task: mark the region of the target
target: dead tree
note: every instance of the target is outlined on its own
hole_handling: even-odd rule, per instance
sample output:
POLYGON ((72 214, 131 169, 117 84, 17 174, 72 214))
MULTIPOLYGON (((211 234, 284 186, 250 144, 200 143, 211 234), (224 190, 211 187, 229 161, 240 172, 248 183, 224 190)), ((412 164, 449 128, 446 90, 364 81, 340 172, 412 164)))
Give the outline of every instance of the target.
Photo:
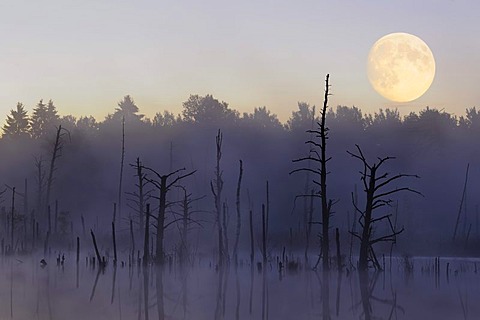
POLYGON ((144 245, 143 262, 144 266, 148 265, 149 261, 149 229, 150 221, 149 223, 150 213, 150 206, 147 202, 146 207, 146 217, 145 221, 144 238, 144 245))
POLYGON ((221 202, 223 185, 222 172, 220 165, 222 154, 221 147, 222 149, 223 135, 219 129, 216 138, 216 156, 215 179, 210 182, 211 190, 213 194, 215 203, 215 211, 216 221, 218 236, 218 264, 221 268, 227 259, 225 249, 223 236, 222 209, 221 202))
POLYGON ((399 174, 391 176, 388 172, 380 171, 381 167, 388 161, 396 158, 390 157, 378 158, 378 162, 373 164, 369 164, 362 151, 358 145, 356 145, 357 153, 348 152, 352 157, 361 161, 363 166, 361 173, 361 179, 366 197, 365 207, 362 211, 356 204, 352 193, 352 201, 356 210, 360 215, 358 220, 360 227, 360 233, 350 231, 352 235, 360 240, 359 266, 359 270, 363 271, 367 270, 369 261, 372 261, 376 269, 382 269, 373 250, 373 245, 380 242, 395 241, 397 236, 404 231, 403 227, 398 230, 391 221, 391 214, 386 214, 382 216, 374 216, 376 210, 385 206, 390 206, 392 202, 391 196, 399 192, 406 191, 421 195, 421 193, 408 187, 398 187, 392 188, 391 185, 400 179, 409 177, 420 178, 416 175, 404 174, 399 174), (378 236, 374 235, 375 226, 382 221, 387 222, 390 229, 389 234, 378 236))
POLYGON ((67 134, 69 137, 69 131, 63 128, 59 124, 57 131, 55 141, 53 146, 52 155, 50 162, 48 177, 47 181, 46 198, 45 205, 47 209, 50 204, 50 197, 53 183, 54 179, 54 173, 56 170, 56 162, 58 158, 59 158, 61 154, 61 150, 63 149, 63 137, 67 134))
POLYGON ((156 247, 156 263, 160 265, 164 263, 164 250, 163 246, 164 238, 164 230, 173 223, 178 220, 174 220, 166 223, 167 194, 176 183, 185 178, 194 174, 196 170, 181 175, 180 172, 185 171, 185 168, 179 169, 164 175, 159 174, 158 172, 148 167, 142 167, 152 173, 156 176, 156 179, 145 178, 157 188, 159 192, 159 196, 153 198, 157 198, 159 202, 158 214, 156 218, 157 222, 156 247), (172 177, 173 181, 169 182, 172 177), (176 174, 177 176, 173 178, 176 174))
POLYGON ((12 189, 12 193, 11 212, 11 248, 13 254, 14 246, 14 235, 15 223, 14 225, 15 217, 15 187, 13 187, 12 189))
POLYGON ((313 182, 320 189, 313 195, 309 194, 301 195, 303 197, 316 197, 321 199, 322 208, 321 217, 321 222, 313 222, 322 224, 321 241, 321 245, 322 265, 324 270, 329 270, 329 235, 331 208, 333 204, 333 200, 329 199, 327 195, 327 163, 331 158, 327 156, 327 144, 329 128, 326 125, 326 117, 328 105, 329 89, 329 74, 326 74, 323 106, 321 112, 321 119, 316 130, 307 130, 307 133, 314 134, 315 139, 312 138, 305 142, 307 144, 311 146, 311 153, 306 157, 293 160, 293 162, 306 163, 308 166, 296 169, 290 172, 290 174, 297 172, 309 172, 314 175, 313 182), (313 168, 309 164, 314 164, 313 168))
POLYGON ((223 238, 223 242, 224 254, 227 264, 231 263, 230 262, 229 247, 228 233, 229 215, 228 207, 226 202, 223 202, 223 208, 222 212, 223 212, 222 220, 223 226, 222 224, 223 238))
POLYGON ((196 224, 201 227, 201 225, 198 219, 193 219, 192 216, 197 213, 204 212, 200 210, 192 210, 192 204, 197 201, 206 197, 204 196, 196 198, 192 198, 192 194, 187 192, 187 189, 183 186, 178 186, 183 192, 183 199, 179 202, 180 206, 181 212, 177 220, 180 224, 177 224, 180 234, 179 258, 180 265, 184 266, 187 261, 188 263, 189 249, 189 243, 188 234, 192 224, 196 224))
POLYGON ((146 188, 148 183, 149 183, 146 178, 146 175, 143 170, 142 164, 139 158, 137 158, 135 164, 130 164, 130 166, 134 168, 136 172, 135 177, 137 178, 137 182, 135 185, 136 191, 131 192, 127 192, 128 197, 129 195, 127 206, 136 212, 138 216, 138 221, 140 229, 144 227, 145 208, 146 204, 150 197, 152 190, 146 188))
POLYGON ((122 197, 122 192, 123 172, 124 165, 125 151, 125 118, 123 115, 122 120, 122 141, 121 156, 120 169, 119 180, 118 201, 119 211, 118 209, 119 214, 119 218, 121 218, 121 213, 122 201, 121 203, 122 197))
MULTIPOLYGON (((463 190, 459 208, 458 213, 456 220, 452 241, 454 243, 457 235, 457 231, 459 224, 462 211, 462 210, 465 206, 466 209, 466 204, 464 204, 466 201, 466 195, 468 179, 469 169, 469 164, 467 164, 466 172, 463 190)), ((466 215, 465 217, 465 225, 466 223, 466 215)))
POLYGON ((236 210, 237 216, 236 233, 234 246, 233 251, 235 266, 236 268, 238 265, 238 248, 239 240, 241 229, 241 221, 240 200, 241 188, 241 184, 243 173, 243 163, 241 159, 239 162, 240 163, 239 176, 237 185, 236 196, 236 210))
MULTIPOLYGON (((24 185, 23 202, 23 209, 24 219, 26 219, 28 215, 29 210, 28 205, 28 181, 25 177, 24 181, 24 185)), ((30 218, 33 222, 33 210, 30 218)))
POLYGON ((37 186, 37 204, 36 209, 38 214, 41 214, 43 211, 43 198, 45 183, 45 176, 46 174, 43 165, 44 161, 41 156, 39 158, 35 157, 36 178, 37 186))

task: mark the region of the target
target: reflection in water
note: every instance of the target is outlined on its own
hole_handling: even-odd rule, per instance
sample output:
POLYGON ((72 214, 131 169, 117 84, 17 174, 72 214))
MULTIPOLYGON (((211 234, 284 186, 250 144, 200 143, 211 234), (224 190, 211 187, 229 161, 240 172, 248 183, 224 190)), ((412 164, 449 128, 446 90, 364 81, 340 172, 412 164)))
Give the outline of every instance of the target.
MULTIPOLYGON (((162 267, 156 267, 156 292, 157 302, 158 318, 159 320, 163 320, 165 319, 164 298, 164 287, 163 278, 164 274, 163 269, 162 267)), ((148 270, 148 268, 144 268, 144 270, 148 270)))
POLYGON ((150 271, 148 266, 145 266, 143 269, 143 281, 144 301, 144 310, 145 320, 148 320, 149 318, 149 271, 150 271))
POLYGON ((330 310, 330 279, 330 275, 328 271, 322 273, 321 289, 322 295, 321 297, 322 301, 322 319, 325 320, 329 320, 331 319, 330 310))
POLYGON ((216 304, 214 318, 216 320, 220 320, 222 317, 222 297, 224 297, 224 295, 222 291, 223 289, 223 284, 224 268, 220 267, 218 271, 217 291, 216 294, 216 304))
POLYGON ((173 266, 171 272, 154 266, 130 265, 123 267, 120 263, 115 269, 112 263, 101 269, 82 264, 71 263, 67 254, 64 269, 47 260, 48 264, 42 269, 38 258, 22 257, 22 263, 8 257, 0 258, 0 272, 4 275, 0 280, 0 315, 0 319, 28 320, 33 319, 67 319, 71 320, 96 319, 181 319, 185 320, 268 319, 367 319, 477 319, 480 314, 480 305, 474 303, 480 296, 480 277, 474 273, 474 262, 449 260, 451 273, 450 283, 446 283, 446 274, 442 272, 442 285, 435 286, 435 275, 426 271, 431 261, 415 259, 415 269, 408 271, 415 274, 414 281, 405 282, 404 262, 400 258, 392 268, 392 272, 379 273, 335 272, 326 273, 300 269, 295 272, 285 272, 280 281, 277 269, 263 268, 256 276, 257 270, 246 267, 216 269, 198 263, 181 268, 173 266), (233 285, 229 293, 229 282, 233 285))
POLYGON ((392 286, 391 291, 391 298, 381 298, 374 295, 375 288, 379 278, 380 272, 376 271, 371 278, 368 272, 359 272, 359 278, 361 297, 361 302, 363 309, 363 315, 365 320, 370 320, 379 318, 383 318, 380 314, 374 315, 373 302, 384 307, 383 309, 379 307, 379 310, 386 313, 386 319, 392 319, 393 315, 398 315, 396 310, 400 310, 404 315, 405 311, 401 306, 397 305, 397 296, 392 286))
POLYGON ((98 268, 94 283, 92 289, 90 297, 90 301, 92 301, 95 295, 96 290, 102 268, 98 268))
POLYGON ((240 306, 241 298, 240 283, 238 271, 237 266, 235 269, 235 274, 236 292, 236 300, 235 315, 235 319, 238 320, 240 319, 240 306))
POLYGON ((267 273, 267 269, 266 265, 263 269, 262 274, 262 320, 268 320, 269 316, 269 302, 268 288, 267 273))
POLYGON ((226 309, 226 300, 228 284, 229 270, 228 266, 223 266, 218 268, 217 290, 216 293, 216 303, 214 319, 216 320, 225 319, 226 309))
POLYGON ((251 264, 250 269, 250 284, 249 301, 249 315, 252 315, 253 299, 254 278, 254 268, 253 264, 251 264))
POLYGON ((113 304, 115 296, 115 289, 116 281, 117 267, 118 266, 114 265, 113 270, 112 288, 111 295, 111 304, 113 304))
POLYGON ((339 317, 340 311, 341 292, 341 286, 343 274, 343 272, 341 269, 338 273, 337 280, 337 286, 336 305, 336 316, 339 317))
POLYGON ((371 316, 372 310, 370 301, 375 284, 378 277, 378 273, 374 273, 377 277, 374 277, 374 279, 371 284, 370 281, 368 272, 360 272, 359 275, 360 286, 361 298, 363 310, 364 319, 366 320, 370 320, 372 316, 372 314, 371 316))
POLYGON ((187 315, 188 295, 188 268, 184 266, 182 267, 181 265, 180 270, 181 283, 182 301, 182 305, 183 315, 182 319, 187 319, 187 315))

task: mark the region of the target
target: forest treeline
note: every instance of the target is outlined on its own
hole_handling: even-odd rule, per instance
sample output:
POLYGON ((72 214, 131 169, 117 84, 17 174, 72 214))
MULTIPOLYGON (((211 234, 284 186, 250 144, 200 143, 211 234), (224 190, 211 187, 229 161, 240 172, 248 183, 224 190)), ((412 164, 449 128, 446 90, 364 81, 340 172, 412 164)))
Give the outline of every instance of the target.
MULTIPOLYGON (((241 113, 231 107, 225 102, 217 100, 211 95, 202 96, 192 95, 183 104, 183 109, 181 113, 176 115, 168 110, 156 113, 152 119, 141 114, 139 108, 128 94, 118 104, 117 108, 100 121, 91 116, 82 116, 78 118, 71 115, 60 115, 52 99, 45 103, 42 98, 29 115, 23 103, 18 102, 16 106, 7 116, 3 129, 3 138, 28 137, 37 139, 52 133, 56 126, 61 125, 67 128, 80 130, 87 134, 94 134, 125 118, 126 122, 140 126, 156 128, 165 128, 191 124, 209 126, 231 127, 231 126, 248 128, 253 127, 291 131, 299 130, 304 131, 312 126, 312 119, 314 123, 319 122, 319 114, 315 112, 315 107, 305 102, 299 102, 297 108, 285 123, 281 123, 276 115, 265 107, 254 108, 252 113, 241 113)), ((381 130, 390 131, 401 130, 412 131, 441 138, 456 129, 459 133, 470 130, 480 130, 480 112, 475 107, 467 108, 465 115, 456 116, 435 108, 427 107, 417 113, 412 112, 402 117, 397 109, 381 109, 377 112, 365 114, 358 107, 338 106, 328 110, 327 119, 331 126, 348 126, 354 131, 376 131, 381 130)))
MULTIPOLYGON (((122 220, 119 231, 128 234, 128 222, 135 214, 132 204, 136 181, 135 162, 138 157, 144 165, 165 173, 181 168, 196 172, 184 185, 198 200, 194 208, 202 212, 203 230, 213 230, 215 206, 210 189, 215 167, 215 138, 219 129, 223 132, 222 166, 225 201, 233 213, 239 159, 244 165, 242 204, 243 208, 242 219, 246 224, 248 210, 252 210, 258 224, 267 180, 270 186, 272 246, 295 241, 303 231, 303 212, 307 203, 295 200, 297 195, 305 191, 307 176, 300 174, 288 175, 295 167, 291 161, 309 153, 307 130, 317 127, 320 115, 315 106, 301 101, 285 123, 281 123, 275 114, 265 107, 255 108, 252 113, 241 113, 210 95, 192 95, 184 102, 182 112, 176 115, 168 111, 159 112, 151 119, 145 117, 130 96, 125 96, 105 119, 100 121, 90 116, 79 117, 60 115, 53 101, 40 100, 30 114, 21 102, 7 116, 0 142, 1 167, 0 178, 7 190, 15 186, 29 197, 23 200, 25 214, 36 209, 40 211, 46 190, 48 168, 60 125, 62 129, 62 145, 57 155, 50 199, 56 199, 64 220, 78 221, 84 216, 90 225, 99 225, 99 221, 111 219, 112 203, 118 202, 118 179, 121 163, 123 130, 125 149, 122 220)), ((369 159, 386 156, 395 156, 397 161, 387 164, 390 172, 413 172, 422 177, 411 186, 424 194, 425 198, 398 196, 398 223, 405 226, 405 235, 398 243, 405 250, 414 242, 419 251, 418 240, 422 238, 425 249, 450 241, 459 209, 466 166, 471 164, 466 203, 460 208, 460 233, 465 239, 467 232, 471 242, 480 239, 478 211, 475 192, 480 176, 480 112, 474 107, 467 109, 465 114, 458 117, 437 109, 428 107, 401 117, 399 110, 386 109, 370 114, 363 113, 358 107, 339 106, 327 109, 326 120, 329 130, 329 153, 332 158, 329 168, 329 194, 336 202, 330 226, 340 228, 345 235, 350 228, 353 217, 351 193, 361 192, 358 163, 351 159, 347 151, 355 151, 355 144, 360 145, 369 159)), ((2 196, 3 206, 9 206, 9 196, 6 191, 2 196)), ((318 233, 319 227, 314 225, 313 234, 318 233)), ((181 189, 171 193, 179 197, 181 189)), ((67 233, 68 224, 61 226, 67 233)))

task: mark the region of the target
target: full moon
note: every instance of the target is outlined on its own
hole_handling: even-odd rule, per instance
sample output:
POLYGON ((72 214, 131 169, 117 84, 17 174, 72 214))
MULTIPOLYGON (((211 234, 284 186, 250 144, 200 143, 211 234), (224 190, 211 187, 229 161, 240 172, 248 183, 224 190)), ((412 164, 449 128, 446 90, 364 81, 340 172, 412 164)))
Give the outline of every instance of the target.
POLYGON ((367 66, 368 79, 375 90, 386 99, 397 102, 406 102, 414 100, 423 95, 429 88, 433 81, 435 74, 435 60, 432 52, 425 42, 413 35, 406 33, 391 33, 381 38, 374 44, 369 52, 367 66))

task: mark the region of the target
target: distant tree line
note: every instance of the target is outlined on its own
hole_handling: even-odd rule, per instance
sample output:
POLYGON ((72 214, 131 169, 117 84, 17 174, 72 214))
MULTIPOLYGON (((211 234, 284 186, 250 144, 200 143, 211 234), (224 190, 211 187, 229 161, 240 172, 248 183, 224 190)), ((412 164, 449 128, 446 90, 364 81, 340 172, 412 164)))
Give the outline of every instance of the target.
MULTIPOLYGON (((152 119, 139 113, 139 109, 131 96, 126 95, 118 104, 113 113, 107 115, 104 120, 100 122, 91 116, 82 116, 78 118, 71 115, 62 116, 58 114, 56 107, 52 99, 45 103, 42 98, 33 109, 30 116, 27 111, 24 104, 20 102, 8 114, 3 129, 3 138, 30 137, 34 139, 38 139, 52 133, 58 125, 71 129, 75 128, 90 133, 96 133, 102 126, 107 127, 113 122, 120 122, 123 117, 126 123, 155 128, 182 126, 190 124, 206 126, 216 125, 225 126, 253 127, 286 131, 304 131, 320 120, 319 115, 314 114, 314 106, 304 102, 298 102, 297 110, 293 111, 289 119, 282 125, 277 116, 264 106, 254 108, 254 112, 241 114, 236 110, 231 108, 228 103, 216 99, 211 95, 201 96, 192 94, 187 101, 183 102, 183 109, 181 113, 176 115, 168 110, 156 113, 152 119)), ((427 107, 417 113, 412 112, 402 117, 397 109, 381 109, 377 112, 365 114, 358 107, 338 106, 334 109, 330 108, 326 116, 331 127, 339 127, 352 131, 396 131, 405 129, 410 132, 423 134, 440 139, 452 131, 480 131, 480 111, 475 107, 467 108, 465 115, 456 116, 435 108, 427 107)))

